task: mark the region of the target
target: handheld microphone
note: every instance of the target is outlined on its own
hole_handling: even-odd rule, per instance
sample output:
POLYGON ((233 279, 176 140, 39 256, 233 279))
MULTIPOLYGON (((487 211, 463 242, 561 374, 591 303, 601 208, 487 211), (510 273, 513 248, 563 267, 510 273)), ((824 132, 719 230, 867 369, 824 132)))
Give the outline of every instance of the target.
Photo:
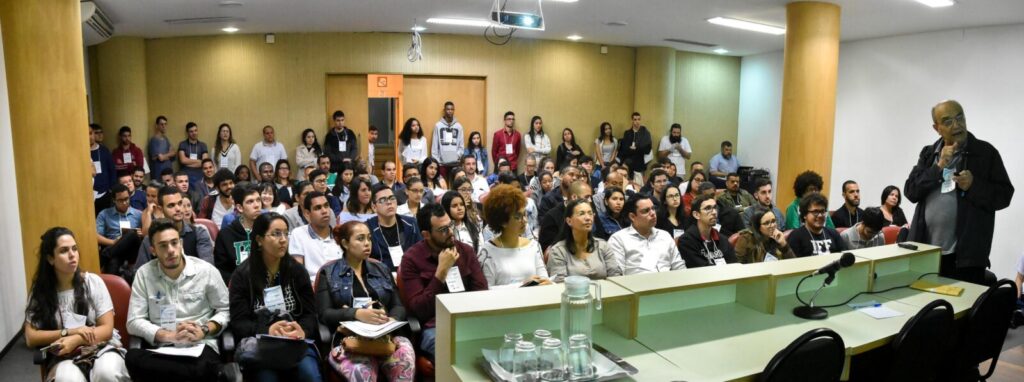
POLYGON ((842 268, 849 267, 855 263, 855 257, 852 253, 846 252, 837 260, 829 264, 814 272, 812 275, 825 274, 823 273, 833 274, 842 268))

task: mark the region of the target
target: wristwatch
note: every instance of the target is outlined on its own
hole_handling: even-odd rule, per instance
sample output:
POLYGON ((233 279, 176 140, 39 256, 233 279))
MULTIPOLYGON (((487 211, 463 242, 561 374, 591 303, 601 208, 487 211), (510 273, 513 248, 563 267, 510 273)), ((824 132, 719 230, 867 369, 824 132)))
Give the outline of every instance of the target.
POLYGON ((202 324, 204 325, 201 325, 201 330, 203 334, 203 338, 208 337, 210 331, 210 327, 206 324, 202 324))
POLYGON ((69 336, 68 335, 68 329, 66 328, 62 328, 60 332, 60 336, 63 337, 69 336))

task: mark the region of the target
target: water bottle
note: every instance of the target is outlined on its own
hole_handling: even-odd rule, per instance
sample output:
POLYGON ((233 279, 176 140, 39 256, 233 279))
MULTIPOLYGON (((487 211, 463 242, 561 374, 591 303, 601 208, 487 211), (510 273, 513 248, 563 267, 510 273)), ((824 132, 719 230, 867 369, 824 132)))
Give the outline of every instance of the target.
POLYGON ((594 378, 592 367, 592 322, 593 308, 601 310, 601 291, 600 284, 582 276, 568 276, 564 283, 565 289, 562 295, 561 312, 561 337, 570 340, 562 343, 566 350, 570 372, 570 380, 578 380, 594 378), (590 285, 595 286, 595 295, 590 293, 590 285), (575 336, 576 342, 576 348, 570 347, 575 336), (588 354, 579 354, 584 351, 588 354))

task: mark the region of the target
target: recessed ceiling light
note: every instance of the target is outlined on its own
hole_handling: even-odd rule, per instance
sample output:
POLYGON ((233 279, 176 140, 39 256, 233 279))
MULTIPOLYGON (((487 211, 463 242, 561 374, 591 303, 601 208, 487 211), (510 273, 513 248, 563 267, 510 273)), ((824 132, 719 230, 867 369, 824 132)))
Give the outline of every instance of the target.
POLYGON ((914 0, 920 3, 934 8, 953 6, 956 3, 952 0, 914 0))
POLYGON ((425 21, 428 23, 450 25, 468 26, 481 27, 485 27, 494 25, 491 21, 482 19, 471 19, 449 18, 430 18, 425 21))
POLYGON ((721 48, 717 48, 713 50, 714 53, 722 55, 725 54, 729 52, 727 49, 721 48))
POLYGON ((580 0, 548 0, 548 1, 566 3, 575 3, 579 1, 580 0))
POLYGON ((582 36, 581 36, 575 34, 567 36, 567 39, 574 41, 578 41, 582 39, 582 36))
POLYGON ((224 27, 226 28, 222 28, 222 31, 229 33, 234 33, 238 31, 239 31, 239 29, 235 27, 224 27))
POLYGON ((776 35, 780 35, 785 34, 785 28, 784 28, 737 19, 721 17, 715 17, 707 20, 709 23, 740 29, 776 35))
POLYGON ((418 26, 418 25, 411 28, 412 31, 419 32, 425 31, 427 28, 422 26, 418 26))

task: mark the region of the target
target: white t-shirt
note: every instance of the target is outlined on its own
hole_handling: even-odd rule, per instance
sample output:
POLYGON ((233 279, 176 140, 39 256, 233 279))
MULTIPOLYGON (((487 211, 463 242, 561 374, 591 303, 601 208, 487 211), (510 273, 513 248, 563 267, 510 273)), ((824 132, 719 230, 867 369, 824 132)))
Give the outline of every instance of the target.
POLYGON ((1024 274, 1024 255, 1022 255, 1019 259, 1017 265, 1016 270, 1018 274, 1024 274))
MULTIPOLYGON (((74 289, 58 292, 58 311, 55 316, 58 325, 72 329, 82 326, 96 326, 96 318, 113 310, 113 305, 108 291, 103 281, 98 275, 90 273, 83 272, 82 275, 85 282, 87 297, 89 301, 87 315, 83 316, 75 314, 74 301, 74 289), (81 325, 76 325, 72 323, 77 320, 81 325)), ((120 337, 116 333, 112 339, 116 340, 120 337)), ((29 316, 26 321, 32 322, 33 318, 29 316)))
POLYGON ((413 159, 417 163, 421 163, 426 159, 427 153, 427 146, 425 136, 420 138, 411 138, 409 146, 403 146, 401 153, 401 159, 403 163, 413 163, 413 159))
POLYGON ((289 239, 289 246, 288 253, 291 255, 302 256, 304 259, 304 265, 310 278, 311 283, 315 281, 315 278, 321 267, 328 262, 342 258, 342 251, 340 247, 329 234, 327 238, 320 238, 315 232, 309 224, 297 227, 291 231, 289 239))
POLYGON ((472 196, 473 202, 479 202, 479 197, 485 193, 489 192, 490 188, 484 176, 478 174, 471 180, 471 184, 473 189, 472 196))
POLYGON ((278 160, 288 158, 287 152, 283 144, 278 141, 271 145, 268 145, 262 140, 254 145, 250 157, 251 160, 255 161, 257 166, 263 163, 269 163, 275 166, 278 160))
POLYGON ((531 240, 526 246, 518 248, 499 248, 489 240, 482 243, 478 256, 482 270, 490 288, 513 288, 518 287, 532 276, 549 277, 543 260, 541 249, 537 241, 531 240))
MULTIPOLYGON (((659 143, 658 151, 669 151, 668 158, 676 167, 677 176, 682 177, 685 173, 685 158, 675 149, 670 141, 670 136, 664 136, 659 143)), ((691 146, 686 137, 681 137, 680 146, 687 152, 692 153, 691 146)))
POLYGON ((221 198, 215 198, 213 210, 211 215, 211 219, 218 227, 222 226, 222 222, 225 215, 233 209, 234 205, 228 206, 227 207, 222 204, 221 198))

